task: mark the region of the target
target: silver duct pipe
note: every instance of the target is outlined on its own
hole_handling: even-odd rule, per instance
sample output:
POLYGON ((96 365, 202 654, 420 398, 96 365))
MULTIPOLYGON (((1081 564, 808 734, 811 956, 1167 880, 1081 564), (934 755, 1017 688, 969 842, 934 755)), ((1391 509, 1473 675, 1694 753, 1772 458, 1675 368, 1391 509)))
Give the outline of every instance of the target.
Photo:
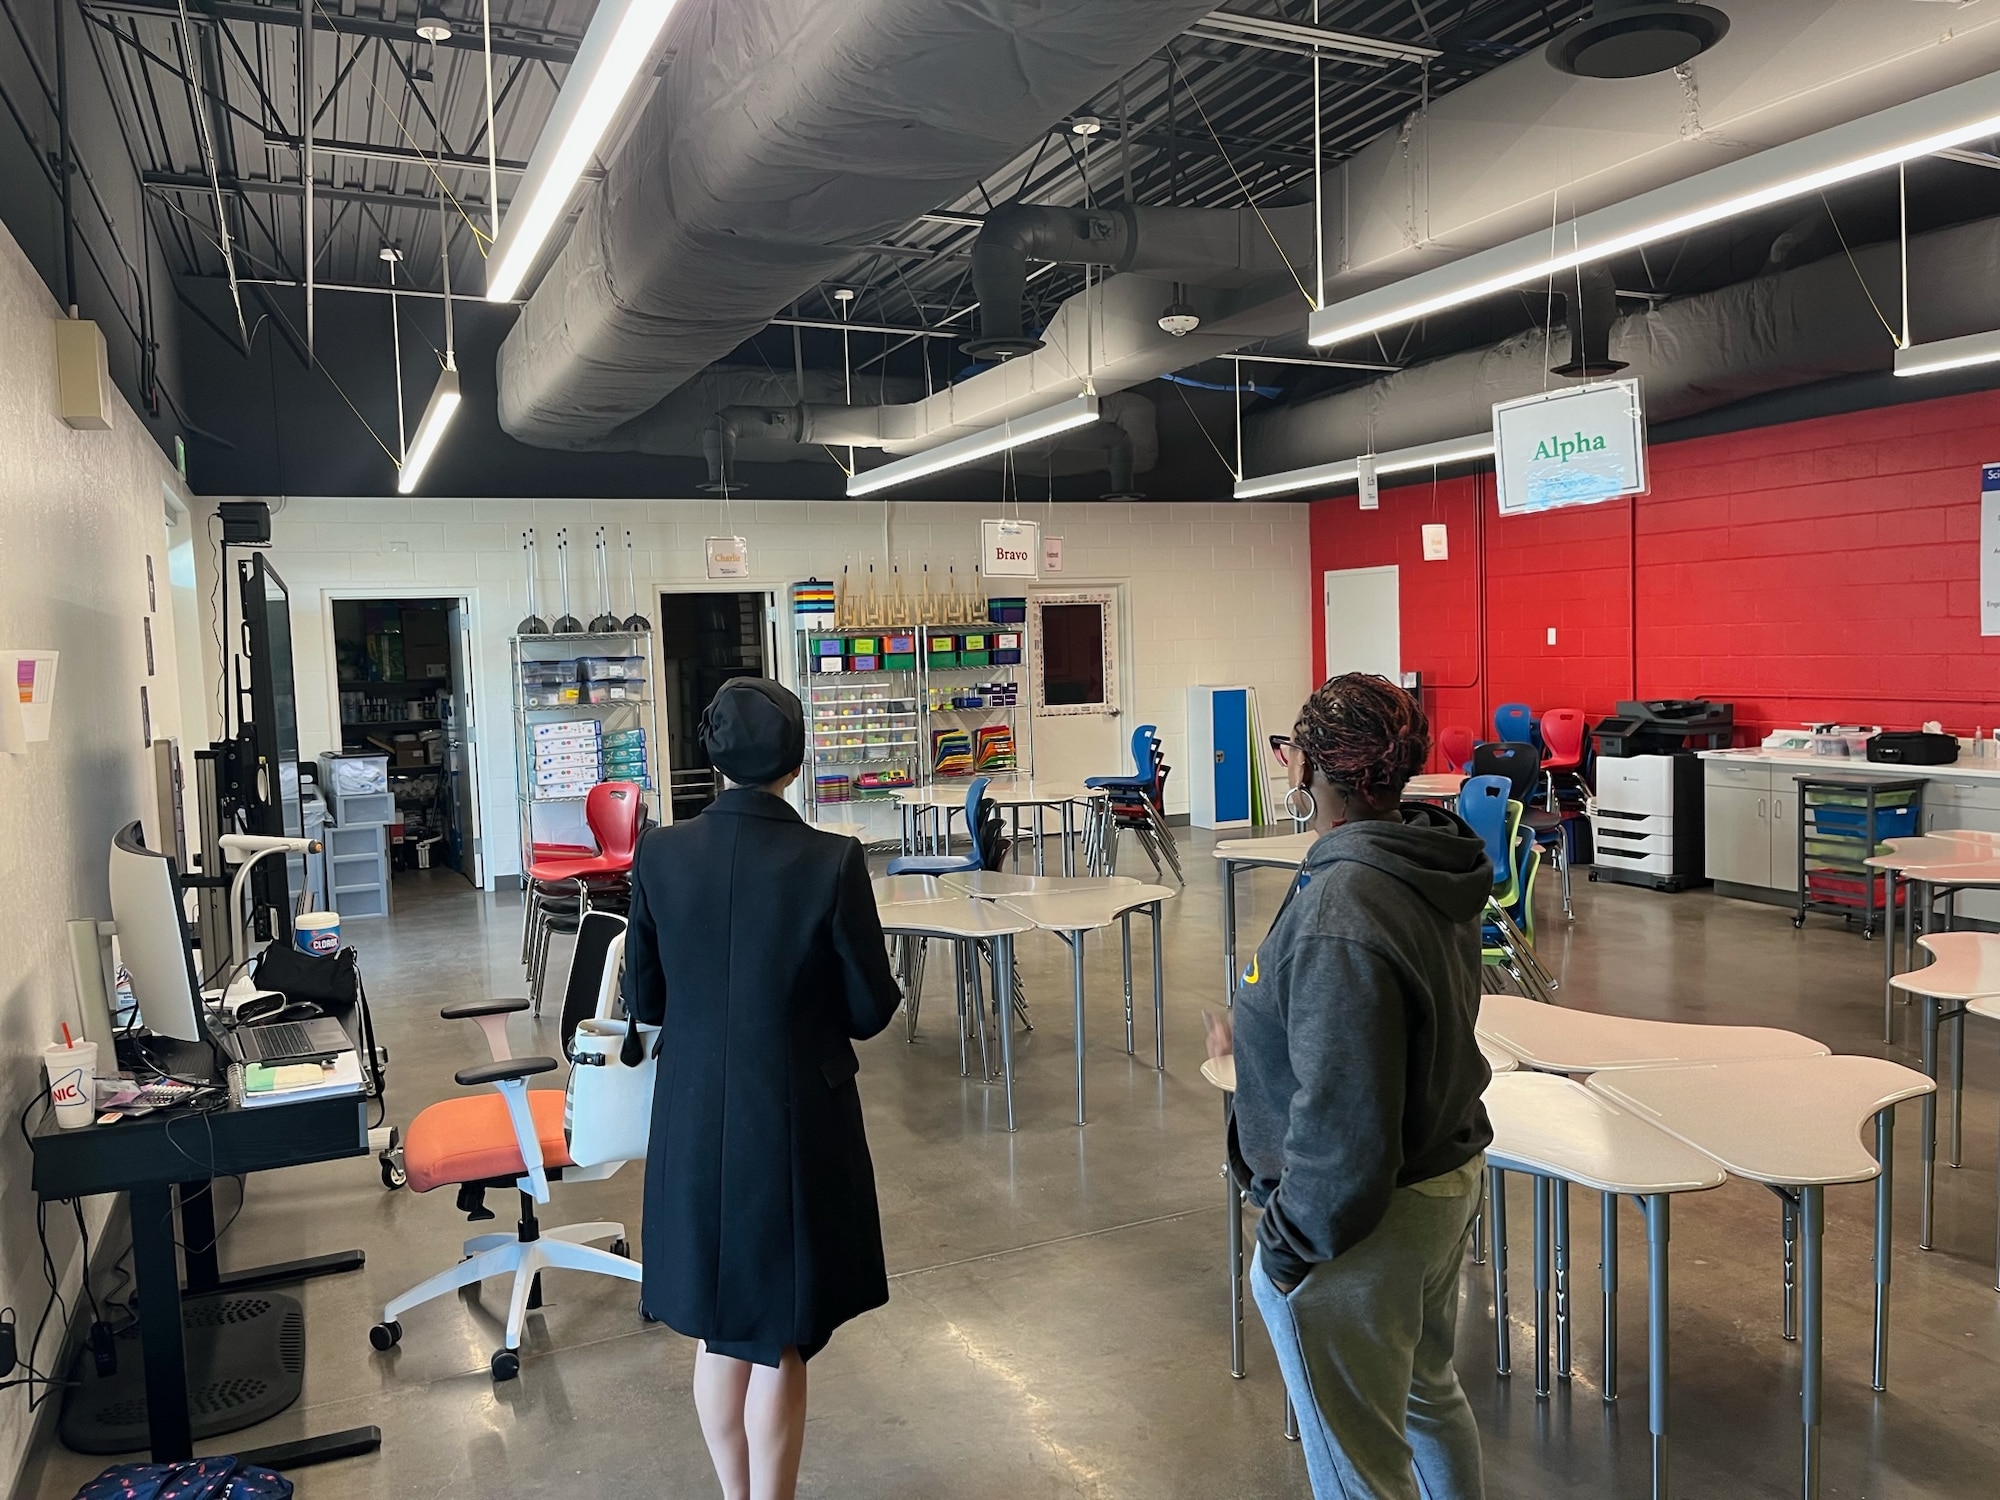
MULTIPOLYGON (((1832 255, 1800 267, 1616 319, 1606 343, 1610 357, 1627 363, 1619 378, 1639 378, 1650 422, 1689 416, 1767 392, 1841 376, 1884 371, 1892 367, 1893 336, 1877 311, 1897 308, 1900 298, 1900 247, 1893 243, 1832 255)), ((1387 452, 1490 430, 1492 404, 1547 389, 1556 382, 1547 369, 1561 329, 1528 331, 1493 347, 1440 359, 1352 389, 1250 416, 1245 423, 1246 472, 1254 477, 1349 458, 1368 450, 1387 452)), ((1911 238, 1909 251, 1914 337, 1923 342, 2000 327, 2000 221, 1989 220, 1911 238)))
POLYGON ((504 343, 498 361, 500 424, 514 438, 551 448, 632 447, 626 426, 758 331, 774 313, 853 260, 851 245, 881 239, 921 213, 968 191, 1080 102, 1106 87, 1214 6, 1206 0, 688 0, 671 24, 672 65, 504 343))

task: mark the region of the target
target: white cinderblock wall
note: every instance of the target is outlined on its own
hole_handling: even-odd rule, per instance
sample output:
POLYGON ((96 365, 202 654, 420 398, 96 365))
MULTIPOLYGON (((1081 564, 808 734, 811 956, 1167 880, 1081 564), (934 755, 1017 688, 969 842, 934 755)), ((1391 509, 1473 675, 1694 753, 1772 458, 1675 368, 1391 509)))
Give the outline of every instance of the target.
MULTIPOLYGON (((517 872, 508 636, 528 608, 519 532, 532 524, 542 548, 540 613, 553 619, 554 533, 567 525, 572 541, 572 611, 586 620, 597 608, 589 547, 595 526, 634 531, 641 595, 706 585, 704 539, 715 534, 744 535, 755 575, 736 587, 783 592, 794 581, 893 559, 907 570, 928 561, 935 575, 955 563, 962 577, 978 554, 978 521, 997 512, 992 504, 734 501, 726 524, 715 500, 582 501, 274 499, 274 563, 292 589, 302 751, 309 756, 334 745, 338 730, 325 623, 331 593, 416 597, 472 592, 478 631, 477 687, 483 694, 479 742, 488 880, 517 872)), ((1171 755, 1184 736, 1186 687, 1207 681, 1254 685, 1270 723, 1286 723, 1310 687, 1310 587, 1305 505, 1095 503, 1025 507, 1022 513, 1065 541, 1065 571, 1041 581, 1044 588, 1125 584, 1132 635, 1125 700, 1129 713, 1160 725, 1171 755)), ((627 609, 622 558, 614 557, 614 599, 619 613, 627 609)), ((1176 810, 1186 810, 1185 783, 1170 788, 1176 810)))

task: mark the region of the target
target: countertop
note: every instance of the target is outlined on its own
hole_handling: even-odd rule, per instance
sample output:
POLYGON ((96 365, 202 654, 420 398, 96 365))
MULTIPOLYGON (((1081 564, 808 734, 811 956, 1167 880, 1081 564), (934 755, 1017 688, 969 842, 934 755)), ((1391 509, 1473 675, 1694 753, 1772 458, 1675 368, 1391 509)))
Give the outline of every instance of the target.
POLYGON ((1904 765, 1869 761, 1864 758, 1813 755, 1807 752, 1757 749, 1753 748, 1695 752, 1703 759, 1739 763, 1755 763, 1829 775, 1858 775, 1886 779, 1910 778, 1953 779, 2000 782, 2000 761, 1971 759, 1962 755, 1960 761, 1943 765, 1904 765))

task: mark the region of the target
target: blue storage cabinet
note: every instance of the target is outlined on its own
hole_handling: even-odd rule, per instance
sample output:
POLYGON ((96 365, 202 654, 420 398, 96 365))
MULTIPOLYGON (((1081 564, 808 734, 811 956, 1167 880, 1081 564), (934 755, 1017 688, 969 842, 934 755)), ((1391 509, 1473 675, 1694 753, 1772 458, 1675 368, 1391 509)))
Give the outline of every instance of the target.
POLYGON ((1251 691, 1248 687, 1201 685, 1188 689, 1188 774, 1191 825, 1213 829, 1244 827, 1251 825, 1251 794, 1256 762, 1251 743, 1251 691))

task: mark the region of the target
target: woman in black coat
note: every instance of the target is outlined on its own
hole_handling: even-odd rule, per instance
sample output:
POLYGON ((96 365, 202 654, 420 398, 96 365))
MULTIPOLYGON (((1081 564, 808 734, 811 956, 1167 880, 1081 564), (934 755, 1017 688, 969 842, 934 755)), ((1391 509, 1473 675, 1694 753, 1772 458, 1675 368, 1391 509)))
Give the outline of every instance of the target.
POLYGON ((698 819, 648 832, 637 850, 626 952, 626 1006, 633 1018, 663 1027, 645 1183, 642 1304, 650 1316, 699 1341, 694 1392, 705 1436, 727 1500, 787 1500, 795 1491, 806 1413, 805 1361, 825 1346, 837 1325, 888 1301, 884 1255, 852 1042, 881 1032, 900 1003, 860 843, 813 829, 781 798, 803 762, 803 713, 795 695, 763 678, 728 682, 702 718, 702 744, 731 785, 698 819))

